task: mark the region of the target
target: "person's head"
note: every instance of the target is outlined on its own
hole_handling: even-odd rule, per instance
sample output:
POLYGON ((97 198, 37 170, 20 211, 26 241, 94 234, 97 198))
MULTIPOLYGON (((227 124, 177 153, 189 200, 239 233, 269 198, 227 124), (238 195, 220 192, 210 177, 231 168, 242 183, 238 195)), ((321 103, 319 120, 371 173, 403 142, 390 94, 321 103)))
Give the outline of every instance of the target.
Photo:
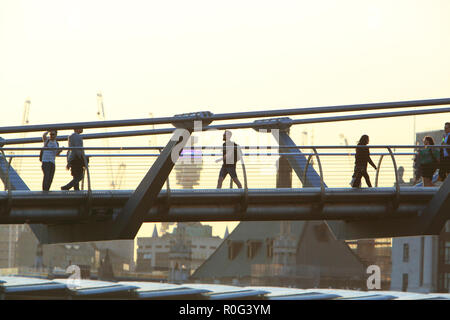
POLYGON ((75 131, 73 132, 80 134, 83 132, 83 128, 78 128, 73 130, 75 131))
POLYGON ((445 125, 444 129, 446 134, 450 133, 450 122, 446 122, 445 125))
POLYGON ((57 136, 57 130, 50 130, 49 132, 50 136, 50 140, 55 140, 57 136))
POLYGON ((232 135, 231 131, 227 130, 225 130, 223 136, 223 140, 225 141, 229 141, 232 135))
POLYGON ((358 140, 358 145, 367 145, 369 142, 369 136, 367 135, 362 135, 359 141, 358 140))
POLYGON ((423 141, 424 145, 434 145, 434 141, 432 137, 431 136, 428 136, 424 137, 423 141))

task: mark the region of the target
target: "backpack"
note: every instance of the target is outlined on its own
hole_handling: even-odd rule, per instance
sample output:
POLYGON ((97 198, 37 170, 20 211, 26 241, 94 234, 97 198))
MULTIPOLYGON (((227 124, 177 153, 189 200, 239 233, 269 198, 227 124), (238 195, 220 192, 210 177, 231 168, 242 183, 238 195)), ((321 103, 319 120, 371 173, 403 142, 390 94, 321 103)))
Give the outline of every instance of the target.
MULTIPOLYGON (((42 149, 41 149, 39 157, 39 161, 42 162, 43 154, 44 150, 42 149)), ((48 138, 47 140, 44 144, 44 148, 46 148, 50 140, 48 138)), ((56 141, 55 141, 57 145, 57 148, 59 148, 59 143, 56 141)))
MULTIPOLYGON (((236 164, 238 160, 239 162, 241 159, 241 153, 239 147, 236 143, 233 142, 233 164, 236 164)), ((226 147, 227 147, 224 142, 223 151, 225 155, 226 153, 226 147)))

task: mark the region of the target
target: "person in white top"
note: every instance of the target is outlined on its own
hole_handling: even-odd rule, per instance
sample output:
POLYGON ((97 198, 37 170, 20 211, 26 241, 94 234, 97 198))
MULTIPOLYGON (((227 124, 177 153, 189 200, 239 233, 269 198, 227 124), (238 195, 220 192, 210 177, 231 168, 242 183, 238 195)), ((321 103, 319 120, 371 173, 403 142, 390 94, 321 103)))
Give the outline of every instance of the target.
POLYGON ((63 151, 59 149, 59 145, 56 140, 57 134, 57 130, 52 130, 44 133, 43 136, 44 148, 51 148, 50 150, 46 149, 41 151, 40 159, 42 162, 42 170, 44 175, 43 180, 42 187, 43 191, 49 191, 52 183, 55 171, 55 161, 56 155, 58 155, 63 151), (50 137, 47 136, 50 132, 50 137))

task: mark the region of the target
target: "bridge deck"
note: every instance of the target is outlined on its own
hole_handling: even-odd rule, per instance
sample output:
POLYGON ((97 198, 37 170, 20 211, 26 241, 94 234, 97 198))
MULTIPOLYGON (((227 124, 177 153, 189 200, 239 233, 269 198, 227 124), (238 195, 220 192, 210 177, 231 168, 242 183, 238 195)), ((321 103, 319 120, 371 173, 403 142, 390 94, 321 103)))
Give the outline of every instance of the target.
MULTIPOLYGON (((279 189, 249 189, 247 193, 242 189, 221 189, 173 190, 160 192, 155 205, 151 208, 146 216, 145 222, 172 221, 253 221, 276 220, 347 220, 378 219, 384 217, 393 217, 404 218, 417 216, 426 206, 439 189, 437 188, 402 187, 397 197, 395 188, 364 188, 360 189, 338 188, 326 188, 323 194, 320 188, 279 189)), ((96 190, 90 194, 86 191, 53 191, 49 192, 37 191, 22 191, 0 192, 0 209, 4 210, 0 217, 0 223, 42 223, 47 224, 76 222, 85 219, 88 210, 87 219, 113 220, 132 194, 134 190, 96 190)))

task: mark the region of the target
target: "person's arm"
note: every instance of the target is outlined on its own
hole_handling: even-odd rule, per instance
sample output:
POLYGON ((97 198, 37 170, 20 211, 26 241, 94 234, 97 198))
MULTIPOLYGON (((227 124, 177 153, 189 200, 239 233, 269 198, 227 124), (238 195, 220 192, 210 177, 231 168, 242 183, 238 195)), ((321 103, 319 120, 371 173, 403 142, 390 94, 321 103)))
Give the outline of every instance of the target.
POLYGON ((377 168, 373 161, 372 160, 370 156, 370 152, 368 148, 367 151, 367 156, 369 164, 376 170, 377 170, 377 168))
POLYGON ((46 142, 48 138, 47 137, 47 136, 49 132, 50 131, 46 131, 43 135, 42 139, 44 143, 46 142))
POLYGON ((56 155, 60 155, 63 150, 60 148, 58 142, 56 142, 58 146, 58 148, 56 154, 56 155))
MULTIPOLYGON (((66 169, 69 170, 70 166, 69 167, 70 162, 70 158, 72 150, 68 150, 66 155, 67 159, 67 162, 66 169)), ((69 136, 68 139, 68 147, 71 147, 72 145, 71 137, 73 136, 69 136)))

